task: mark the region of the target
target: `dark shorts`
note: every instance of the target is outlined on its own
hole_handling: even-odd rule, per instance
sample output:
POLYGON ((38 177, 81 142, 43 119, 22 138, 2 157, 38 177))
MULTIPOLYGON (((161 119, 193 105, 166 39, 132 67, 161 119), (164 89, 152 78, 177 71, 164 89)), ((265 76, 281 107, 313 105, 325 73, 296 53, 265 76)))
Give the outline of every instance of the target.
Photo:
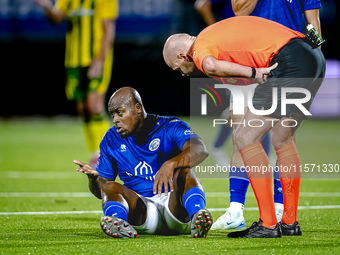
POLYGON ((88 93, 97 91, 101 83, 102 77, 92 79, 88 78, 88 71, 89 67, 79 67, 75 68, 67 68, 67 77, 66 94, 68 99, 71 100, 84 101, 86 98, 88 93))
MULTIPOLYGON (((323 81, 325 74, 325 59, 320 49, 312 46, 306 38, 294 38, 288 43, 275 55, 270 64, 270 66, 278 62, 278 67, 272 70, 271 74, 266 83, 260 85, 255 89, 255 93, 253 99, 253 105, 255 109, 259 110, 263 108, 267 110, 271 108, 273 103, 272 97, 272 88, 276 87, 278 95, 277 106, 275 111, 269 116, 279 119, 283 117, 292 117, 302 119, 307 119, 308 117, 294 104, 286 104, 286 114, 282 114, 281 107, 281 88, 303 88, 309 90, 311 94, 311 99, 307 102, 302 104, 308 111, 317 92, 323 81)), ((285 98, 292 99, 305 98, 305 94, 290 92, 292 93, 287 93, 285 98)))

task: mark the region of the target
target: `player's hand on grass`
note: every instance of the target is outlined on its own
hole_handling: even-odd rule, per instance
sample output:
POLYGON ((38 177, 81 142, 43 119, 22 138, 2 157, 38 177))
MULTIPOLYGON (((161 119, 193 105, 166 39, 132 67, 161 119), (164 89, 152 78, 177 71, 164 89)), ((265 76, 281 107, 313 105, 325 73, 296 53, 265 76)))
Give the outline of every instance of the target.
POLYGON ((271 70, 275 69, 278 65, 278 63, 275 63, 275 64, 267 68, 256 68, 256 73, 255 77, 256 81, 260 84, 262 84, 266 82, 271 70))
POLYGON ((99 175, 98 171, 97 171, 90 166, 89 164, 83 163, 81 161, 77 160, 73 160, 73 163, 77 164, 80 167, 75 170, 81 172, 89 176, 99 176, 99 175))
POLYGON ((173 191, 173 179, 174 169, 171 164, 167 161, 166 161, 158 171, 155 177, 153 188, 153 193, 156 194, 158 193, 158 196, 161 196, 163 184, 164 184, 165 195, 167 196, 169 187, 170 185, 170 190, 173 191))
POLYGON ((88 76, 90 79, 94 78, 98 78, 102 76, 103 68, 103 62, 95 59, 91 61, 88 72, 88 76))

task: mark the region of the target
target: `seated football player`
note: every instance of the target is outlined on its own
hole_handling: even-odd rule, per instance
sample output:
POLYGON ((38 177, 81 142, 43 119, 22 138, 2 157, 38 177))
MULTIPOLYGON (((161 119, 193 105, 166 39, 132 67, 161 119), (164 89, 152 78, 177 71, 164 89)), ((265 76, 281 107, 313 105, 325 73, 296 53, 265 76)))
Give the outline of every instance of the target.
POLYGON ((191 168, 202 162, 208 155, 207 149, 198 135, 194 133, 186 123, 176 118, 148 114, 145 110, 140 95, 134 88, 124 87, 115 92, 109 100, 109 112, 113 118, 114 127, 107 131, 100 145, 100 155, 96 169, 77 160, 73 162, 79 165, 78 171, 88 175, 90 191, 98 198, 102 200, 104 216, 100 221, 100 226, 107 235, 118 238, 133 238, 140 234, 190 234, 195 238, 201 237, 205 238, 213 222, 210 212, 205 208, 206 204, 203 188, 199 180, 191 168), (123 185, 115 181, 118 175, 123 185))

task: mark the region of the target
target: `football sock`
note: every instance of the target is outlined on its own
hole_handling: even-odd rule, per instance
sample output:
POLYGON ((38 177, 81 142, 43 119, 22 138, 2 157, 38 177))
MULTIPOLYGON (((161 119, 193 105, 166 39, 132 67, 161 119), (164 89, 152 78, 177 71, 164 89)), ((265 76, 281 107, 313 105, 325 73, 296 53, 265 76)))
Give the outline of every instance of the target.
POLYGON ((250 168, 254 170, 255 166, 257 170, 260 169, 260 172, 253 171, 248 173, 249 179, 255 195, 258 205, 260 213, 260 218, 262 221, 262 225, 267 228, 273 228, 276 226, 277 222, 274 203, 273 192, 272 173, 269 171, 262 173, 263 166, 269 167, 270 163, 269 160, 261 144, 262 143, 257 142, 247 146, 239 151, 243 159, 245 166, 250 168))
POLYGON ((226 125, 222 125, 220 129, 220 131, 218 135, 217 139, 214 144, 214 147, 218 148, 222 146, 229 136, 231 132, 231 128, 230 127, 226 125))
POLYGON ((204 191, 199 188, 195 187, 193 187, 186 192, 183 197, 183 205, 187 211, 191 220, 192 216, 193 215, 201 209, 204 209, 206 204, 206 201, 204 191))
MULTIPOLYGON (((274 180, 274 201, 275 203, 279 203, 283 204, 283 198, 282 189, 280 181, 280 179, 275 179, 274 180)), ((273 177, 275 178, 275 176, 273 177)))
POLYGON ((119 203, 114 201, 110 201, 106 203, 103 209, 103 212, 105 216, 115 216, 116 218, 120 218, 125 220, 126 221, 127 221, 128 213, 128 209, 127 211, 126 207, 119 203))
POLYGON ((269 155, 271 142, 270 137, 270 133, 268 132, 263 138, 261 142, 262 146, 265 151, 267 155, 269 155))
POLYGON ((299 155, 294 142, 292 142, 281 147, 275 149, 279 162, 280 170, 286 167, 286 169, 291 169, 291 172, 281 171, 280 175, 281 177, 281 183, 283 192, 284 208, 284 212, 282 218, 282 222, 286 224, 294 224, 297 220, 297 213, 299 197, 301 180, 301 173, 299 170, 301 163, 299 155))
POLYGON ((229 181, 230 199, 230 203, 235 202, 243 204, 245 203, 246 195, 249 184, 249 180, 246 172, 245 169, 237 168, 236 168, 234 172, 232 167, 229 173, 229 181))
POLYGON ((107 131, 109 128, 109 122, 107 117, 103 117, 98 115, 94 117, 88 122, 84 122, 84 130, 87 143, 90 152, 94 152, 98 150, 99 150, 99 145, 104 135, 107 131))

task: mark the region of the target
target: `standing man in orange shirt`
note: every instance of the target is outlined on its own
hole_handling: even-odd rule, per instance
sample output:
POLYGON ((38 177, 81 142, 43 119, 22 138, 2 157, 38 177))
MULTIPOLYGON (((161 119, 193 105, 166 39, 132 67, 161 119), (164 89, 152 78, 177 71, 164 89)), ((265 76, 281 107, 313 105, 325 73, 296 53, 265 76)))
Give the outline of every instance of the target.
MULTIPOLYGON (((261 145, 260 141, 266 133, 272 130, 272 142, 278 157, 280 170, 292 167, 299 170, 301 163, 293 138, 295 132, 308 113, 311 104, 323 80, 325 73, 325 60, 321 50, 308 41, 303 34, 271 21, 256 17, 235 17, 214 24, 205 29, 196 37, 185 34, 177 34, 172 36, 166 41, 163 52, 164 58, 168 66, 174 70, 178 70, 184 75, 194 75, 198 69, 210 77, 222 77, 239 76, 251 78, 255 78, 260 85, 255 90, 253 101, 253 111, 248 110, 243 119, 244 124, 253 119, 261 120, 264 124, 260 127, 255 128, 248 125, 239 125, 234 133, 234 144, 240 152, 245 165, 246 169, 259 169, 259 172, 247 171, 253 189, 257 200, 260 212, 260 220, 244 231, 230 233, 228 237, 247 237, 251 238, 266 237, 281 237, 281 231, 276 219, 274 202, 271 171, 265 172, 262 167, 271 165, 269 160, 261 145), (297 105, 289 104, 281 109, 281 103, 285 103, 286 98, 292 100, 301 98, 301 93, 290 92, 294 89, 309 91, 309 100, 297 105), (272 88, 278 89, 277 106, 275 110, 271 111, 273 103, 272 94, 272 88), (267 113, 262 113, 253 114, 257 110, 266 110, 267 113), (285 125, 289 122, 296 125, 285 125)), ((281 226, 283 235, 301 235, 300 225, 297 221, 297 210, 299 197, 301 172, 282 172, 280 174, 285 204, 281 226)))

